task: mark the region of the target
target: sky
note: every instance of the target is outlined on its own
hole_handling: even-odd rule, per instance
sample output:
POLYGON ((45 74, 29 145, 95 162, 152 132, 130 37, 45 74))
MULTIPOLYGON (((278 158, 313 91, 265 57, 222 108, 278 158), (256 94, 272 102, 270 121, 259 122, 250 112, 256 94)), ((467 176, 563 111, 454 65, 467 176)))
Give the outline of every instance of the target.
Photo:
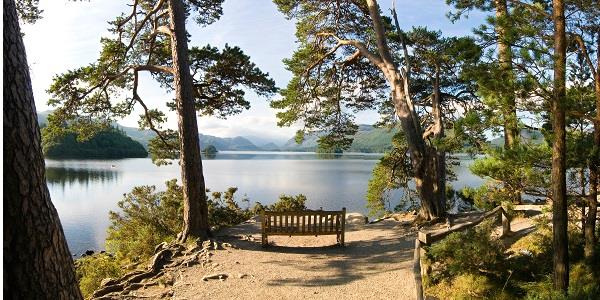
MULTIPOLYGON (((62 0, 40 1, 40 7, 44 10, 42 19, 34 24, 22 27, 30 68, 35 99, 38 112, 52 109, 46 104, 50 96, 46 92, 56 74, 92 63, 97 59, 100 49, 100 38, 108 35, 108 23, 122 12, 129 11, 128 1, 118 0, 96 0, 77 2, 62 0)), ((295 23, 284 17, 270 0, 225 0, 223 17, 214 24, 201 28, 192 21, 188 21, 187 28, 191 36, 190 46, 202 46, 209 44, 222 48, 225 44, 240 47, 262 71, 269 73, 279 87, 285 87, 292 76, 284 67, 282 60, 291 56, 295 48, 295 23)), ((247 97, 252 108, 225 120, 212 117, 202 117, 198 119, 200 133, 224 137, 247 136, 258 137, 265 142, 281 143, 293 136, 298 126, 277 128, 276 111, 270 108, 268 100, 247 91, 247 97)), ((396 6, 398 11, 400 26, 406 30, 414 26, 426 26, 430 29, 441 30, 447 36, 470 35, 473 28, 484 22, 484 15, 472 12, 468 18, 452 24, 445 15, 451 8, 445 4, 445 0, 397 0, 396 6)), ((150 107, 163 108, 162 102, 173 97, 163 90, 148 76, 140 81, 140 95, 150 107)), ((370 110, 356 115, 356 122, 363 124, 372 124, 378 120, 378 115, 370 110)), ((122 125, 136 127, 140 111, 135 111, 132 116, 120 121, 122 125)), ((168 127, 176 127, 176 116, 172 112, 168 116, 168 127)), ((380 1, 382 9, 387 12, 392 0, 380 1)))

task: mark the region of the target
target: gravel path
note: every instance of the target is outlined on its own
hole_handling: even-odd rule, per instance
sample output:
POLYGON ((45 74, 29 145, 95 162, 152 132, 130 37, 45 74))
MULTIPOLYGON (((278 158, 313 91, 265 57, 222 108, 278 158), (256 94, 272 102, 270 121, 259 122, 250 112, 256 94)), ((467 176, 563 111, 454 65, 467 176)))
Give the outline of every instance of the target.
MULTIPOLYGON (((264 250, 260 244, 260 223, 252 222, 242 224, 219 232, 217 239, 232 244, 233 247, 215 251, 210 263, 182 269, 176 276, 172 290, 174 299, 363 299, 414 299, 415 291, 412 269, 412 259, 415 234, 411 228, 393 220, 385 220, 376 224, 364 225, 351 225, 347 227, 345 247, 335 246, 335 236, 303 237, 269 237, 269 241, 275 244, 264 250), (203 276, 220 273, 228 275, 227 279, 202 281, 203 276)), ((158 290, 149 289, 143 293, 147 295, 157 295, 158 290)))

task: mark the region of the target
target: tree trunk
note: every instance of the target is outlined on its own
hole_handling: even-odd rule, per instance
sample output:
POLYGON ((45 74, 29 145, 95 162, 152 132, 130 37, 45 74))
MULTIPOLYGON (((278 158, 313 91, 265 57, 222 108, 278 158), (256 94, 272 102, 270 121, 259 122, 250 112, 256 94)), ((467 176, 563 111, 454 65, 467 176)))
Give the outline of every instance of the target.
POLYGON ((435 158, 435 149, 426 143, 423 137, 418 117, 415 111, 405 86, 409 79, 404 77, 395 65, 385 36, 385 32, 379 7, 375 0, 367 0, 368 11, 373 23, 373 28, 376 34, 377 47, 380 60, 377 65, 386 78, 392 90, 391 95, 396 115, 400 122, 403 132, 406 136, 416 188, 421 201, 420 215, 427 220, 445 217, 445 191, 443 192, 444 198, 440 199, 439 192, 440 181, 445 187, 445 176, 440 174, 440 169, 435 158))
POLYGON ((3 136, 4 166, 3 178, 4 190, 3 194, 4 202, 4 240, 3 291, 5 299, 82 299, 75 275, 73 261, 67 245, 57 212, 51 201, 46 184, 45 171, 45 164, 40 142, 40 134, 24 45, 22 39, 14 0, 3 0, 4 30, 3 54, 4 60, 3 136))
POLYGON ((502 73, 502 80, 509 83, 512 87, 508 90, 503 91, 502 97, 504 101, 503 106, 504 114, 504 136, 505 140, 504 147, 506 149, 512 149, 517 142, 519 137, 516 111, 515 94, 512 86, 514 78, 512 60, 512 51, 509 43, 507 40, 507 34, 504 25, 508 18, 507 1, 505 0, 495 0, 496 14, 497 23, 496 24, 495 29, 498 39, 498 51, 499 63, 502 73))
POLYGON ((584 253, 586 258, 591 259, 595 257, 594 248, 596 244, 596 238, 595 234, 598 200, 598 190, 600 187, 600 172, 599 168, 600 162, 600 32, 598 32, 597 45, 597 66, 595 74, 595 79, 596 115, 596 119, 594 123, 594 143, 596 151, 592 155, 589 165, 590 175, 590 181, 588 205, 589 207, 587 217, 585 224, 584 233, 585 242, 584 253))
POLYGON ((552 103, 552 126, 554 133, 554 139, 552 159, 552 169, 551 173, 552 177, 553 223, 553 280, 555 289, 566 292, 568 288, 569 278, 567 223, 566 174, 566 147, 565 114, 564 104, 566 95, 566 44, 565 25, 564 4, 563 0, 553 0, 554 42, 554 95, 552 103))
MULTIPOLYGON (((520 136, 518 126, 518 120, 516 112, 516 98, 513 85, 515 79, 513 71, 512 54, 512 50, 509 41, 507 41, 507 34, 506 23, 509 16, 506 0, 495 0, 496 18, 497 19, 495 29, 498 41, 498 54, 499 66, 502 72, 502 76, 501 81, 509 83, 509 88, 505 89, 501 92, 502 102, 502 111, 504 122, 504 149, 509 150, 514 148, 519 142, 520 136)), ((511 191, 511 202, 518 204, 522 203, 521 189, 511 191)))
MULTIPOLYGON (((445 205, 447 201, 446 196, 446 154, 445 150, 437 148, 434 155, 435 167, 435 184, 434 189, 439 208, 445 211, 446 209, 445 205)), ((434 93, 432 101, 432 111, 434 122, 433 138, 440 141, 444 136, 444 128, 442 111, 440 85, 440 66, 436 64, 436 72, 434 82, 434 93)))
POLYGON ((445 190, 443 199, 439 198, 438 187, 440 181, 443 181, 442 185, 445 186, 445 176, 441 175, 435 155, 435 149, 425 144, 420 131, 415 125, 407 107, 406 96, 403 85, 399 79, 392 81, 392 100, 394 101, 395 111, 401 123, 402 129, 406 136, 416 189, 421 201, 421 207, 420 214, 424 219, 429 220, 445 217, 445 190))
POLYGON ((210 234, 208 220, 208 210, 205 189, 205 183, 203 174, 196 114, 193 93, 193 83, 189 68, 187 33, 185 27, 186 17, 185 9, 182 0, 169 0, 169 15, 173 34, 171 38, 171 47, 173 59, 174 81, 178 119, 178 124, 180 144, 180 154, 181 176, 184 195, 184 227, 180 240, 184 241, 190 236, 206 240, 210 234))

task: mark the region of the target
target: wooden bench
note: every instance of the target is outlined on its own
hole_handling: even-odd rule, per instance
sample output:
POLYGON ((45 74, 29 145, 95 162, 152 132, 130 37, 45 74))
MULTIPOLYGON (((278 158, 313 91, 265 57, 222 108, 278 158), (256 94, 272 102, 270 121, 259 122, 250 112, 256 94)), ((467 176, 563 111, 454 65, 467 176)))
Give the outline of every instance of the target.
POLYGON ((346 209, 344 208, 340 211, 332 211, 314 210, 282 212, 264 211, 262 215, 262 243, 263 247, 268 246, 268 235, 298 236, 321 235, 336 235, 338 243, 343 246, 344 242, 345 223, 346 209))

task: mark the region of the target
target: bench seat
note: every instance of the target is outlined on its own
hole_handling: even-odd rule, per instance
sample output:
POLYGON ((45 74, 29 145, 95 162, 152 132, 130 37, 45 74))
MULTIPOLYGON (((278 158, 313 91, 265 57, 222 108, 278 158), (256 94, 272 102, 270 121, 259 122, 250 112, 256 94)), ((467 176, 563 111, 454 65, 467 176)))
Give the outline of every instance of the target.
POLYGON ((332 211, 314 210, 281 212, 265 211, 262 214, 262 244, 264 247, 268 246, 268 235, 274 235, 287 236, 336 235, 338 243, 343 246, 344 244, 345 221, 346 209, 344 208, 340 211, 332 211))

